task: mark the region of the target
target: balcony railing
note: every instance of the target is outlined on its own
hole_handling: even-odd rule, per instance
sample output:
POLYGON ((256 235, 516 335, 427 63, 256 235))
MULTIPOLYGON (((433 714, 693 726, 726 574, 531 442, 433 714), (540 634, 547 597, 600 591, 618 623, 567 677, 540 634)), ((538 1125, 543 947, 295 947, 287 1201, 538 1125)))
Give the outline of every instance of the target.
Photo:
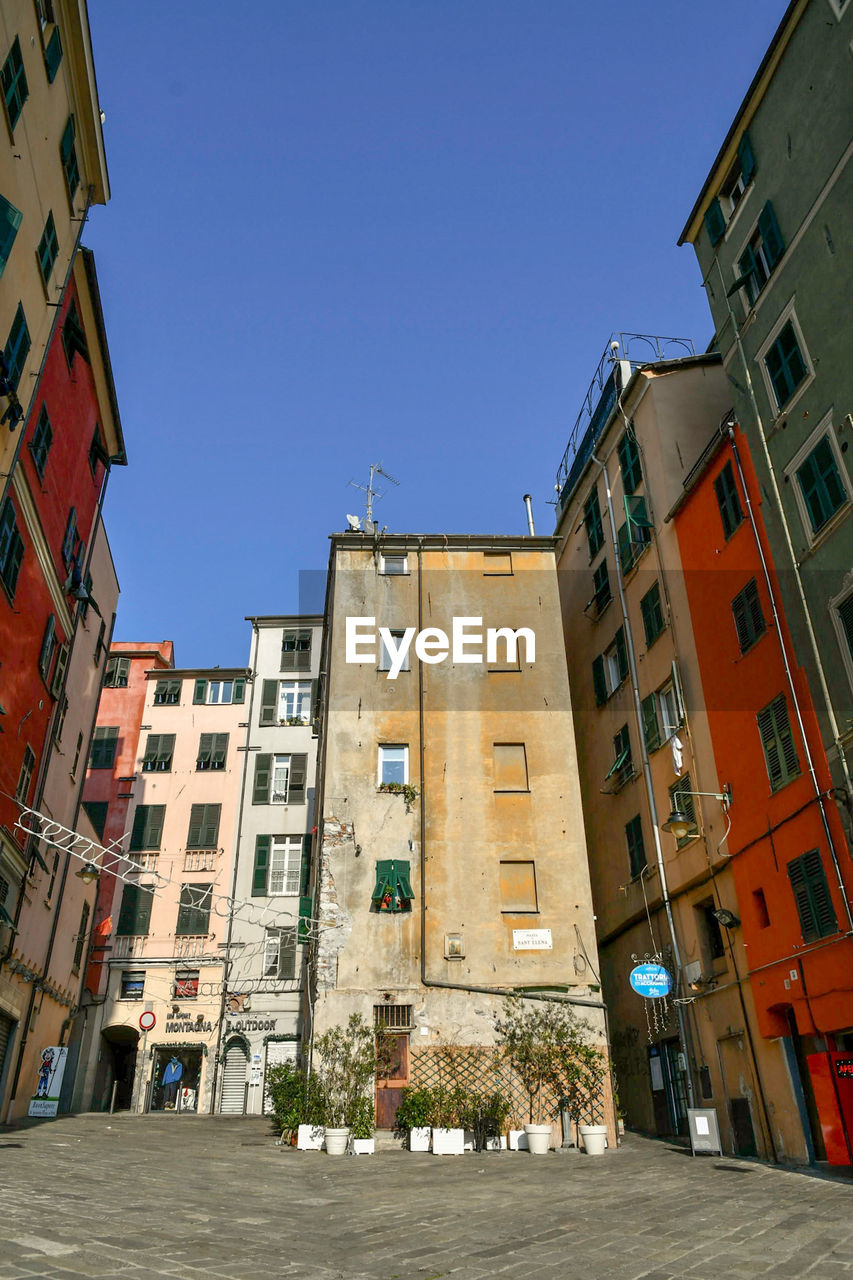
POLYGON ((210 849, 189 849, 185 850, 183 871, 205 871, 214 869, 218 848, 210 849))
POLYGON ((201 956, 204 952, 209 935, 180 935, 175 938, 173 956, 178 958, 201 956))
POLYGON ((116 936, 113 952, 114 958, 139 958, 145 953, 146 935, 133 936, 129 935, 116 936))

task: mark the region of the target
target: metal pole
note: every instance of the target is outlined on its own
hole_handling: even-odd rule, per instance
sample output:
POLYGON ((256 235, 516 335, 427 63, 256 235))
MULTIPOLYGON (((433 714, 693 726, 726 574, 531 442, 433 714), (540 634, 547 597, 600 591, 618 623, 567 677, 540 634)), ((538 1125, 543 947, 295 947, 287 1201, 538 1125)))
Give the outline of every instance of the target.
POLYGON ((118 1080, 114 1079, 112 1086, 110 1106, 109 1109, 109 1114, 114 1114, 115 1108, 115 1101, 118 1084, 118 1080))

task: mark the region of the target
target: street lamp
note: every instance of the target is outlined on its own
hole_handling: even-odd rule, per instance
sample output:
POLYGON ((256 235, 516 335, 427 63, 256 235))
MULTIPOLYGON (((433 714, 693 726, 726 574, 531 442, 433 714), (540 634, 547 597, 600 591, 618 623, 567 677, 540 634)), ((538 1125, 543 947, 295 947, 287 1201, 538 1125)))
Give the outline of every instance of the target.
POLYGON ((671 833, 679 840, 696 833, 698 829, 695 818, 686 813, 684 809, 679 807, 678 802, 685 796, 697 796, 715 799, 721 803, 724 813, 728 813, 731 801, 731 788, 727 784, 721 793, 710 793, 694 791, 681 791, 672 799, 672 810, 666 822, 661 824, 661 830, 671 833))
POLYGON ((88 862, 79 870, 75 873, 76 877, 81 879, 84 885, 89 885, 99 880, 100 876, 100 870, 94 863, 88 862))

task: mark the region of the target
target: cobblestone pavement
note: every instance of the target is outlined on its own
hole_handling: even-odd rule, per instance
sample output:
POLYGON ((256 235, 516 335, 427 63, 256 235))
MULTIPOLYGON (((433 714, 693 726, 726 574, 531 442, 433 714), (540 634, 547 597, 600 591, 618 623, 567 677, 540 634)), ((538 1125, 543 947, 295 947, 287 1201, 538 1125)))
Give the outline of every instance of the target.
POLYGON ((853 1187, 732 1158, 696 1158, 666 1143, 629 1135, 621 1148, 598 1159, 577 1154, 494 1153, 443 1158, 394 1150, 370 1157, 338 1158, 277 1147, 267 1121, 176 1116, 143 1117, 87 1115, 0 1132, 0 1280, 24 1277, 99 1277, 103 1280, 220 1277, 227 1280, 286 1276, 308 1280, 482 1280, 487 1277, 558 1277, 562 1280, 647 1280, 814 1276, 816 1280, 853 1280, 853 1187))

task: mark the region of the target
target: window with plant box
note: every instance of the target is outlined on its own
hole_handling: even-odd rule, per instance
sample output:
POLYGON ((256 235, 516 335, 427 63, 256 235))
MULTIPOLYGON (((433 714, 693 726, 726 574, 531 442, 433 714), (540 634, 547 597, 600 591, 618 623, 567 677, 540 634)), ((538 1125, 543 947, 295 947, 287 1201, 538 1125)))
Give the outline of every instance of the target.
POLYGON ((152 701, 154 705, 179 705, 180 697, 182 681, 178 679, 163 679, 156 682, 152 701))
POLYGON ((714 489, 722 522, 725 537, 727 541, 743 521, 744 516, 737 487, 735 481, 731 462, 727 462, 714 481, 714 489))
POLYGON ((629 860, 629 871, 632 879, 640 875, 647 864, 647 860, 644 845, 641 816, 638 814, 625 824, 625 831, 629 860))
POLYGON ((711 201, 704 218, 706 228, 712 247, 716 246, 725 234, 727 223, 731 219, 754 175, 756 168, 755 160, 748 134, 743 134, 738 145, 737 158, 721 186, 719 196, 711 201))
POLYGON ((121 973, 119 999, 140 1001, 144 998, 145 971, 126 971, 121 973))
POLYGON ((30 746, 26 744, 19 774, 15 795, 17 801, 24 805, 27 804, 31 782, 35 768, 36 758, 34 753, 30 746))
MULTIPOLYGON (((690 822, 696 823, 696 815, 694 802, 693 787, 689 774, 684 774, 678 781, 669 787, 670 806, 672 811, 677 811, 685 815, 690 822)), ((696 833, 692 833, 676 839, 679 850, 694 838, 696 833)))
POLYGON ((166 805, 138 805, 135 811, 129 844, 129 851, 160 850, 166 809, 166 805))
POLYGON ((630 738, 628 726, 624 725, 613 738, 614 760, 605 778, 605 786, 603 790, 613 793, 621 789, 634 775, 630 738))
POLYGON ((28 85, 24 67, 19 38, 16 36, 0 71, 0 83, 2 87, 6 112, 10 130, 14 130, 23 109, 24 104, 28 97, 28 85))
POLYGON ((307 629, 284 631, 282 642, 281 664, 280 671, 310 671, 311 661, 312 632, 307 629))
POLYGON ((526 749, 524 743, 494 743, 493 748, 493 772, 495 792, 529 792, 529 782, 526 749))
POLYGON ((815 535, 827 524, 834 514, 851 500, 842 477, 842 466, 833 447, 831 432, 826 432, 818 440, 796 469, 796 479, 808 519, 811 534, 815 535))
POLYGON ((202 733, 200 737, 196 766, 197 771, 219 771, 224 770, 226 761, 229 735, 220 733, 202 733))
POLYGON ((212 899, 212 885, 205 883, 190 883, 181 885, 179 908, 175 932, 176 936, 198 936, 207 935, 209 931, 209 922, 212 899))
POLYGON ((186 847, 190 849, 214 849, 218 844, 221 810, 221 804, 193 804, 191 808, 186 847))
POLYGON ((617 453, 622 479, 624 493, 632 496, 642 481, 642 472, 639 451, 632 423, 620 440, 617 449, 617 453))
POLYGON ((308 837, 303 835, 288 835, 282 836, 260 835, 256 837, 253 874, 252 896, 299 896, 303 867, 308 855, 308 837))
POLYGON ((177 970, 175 977, 172 996, 176 1000, 192 1000, 197 998, 199 993, 199 980, 200 974, 199 970, 190 970, 177 970))
POLYGON ((292 927, 267 929, 265 934, 263 964, 263 977, 292 982, 296 977, 296 958, 297 944, 296 929, 292 927))
POLYGON ((396 784, 405 785, 409 782, 409 750, 408 745, 380 745, 378 749, 378 785, 396 784))
POLYGON ((655 582, 641 599, 640 603, 645 635, 646 645, 650 648, 665 629, 665 623, 659 583, 655 582))
POLYGON ((88 767, 92 769, 111 769, 114 763, 118 745, 120 728, 116 726, 96 726, 93 736, 88 767))
POLYGON ((778 411, 782 411, 791 399, 797 389, 807 378, 809 370, 803 355, 792 321, 788 320, 768 347, 764 355, 764 363, 772 388, 778 411))
POLYGON ((256 755, 252 804, 305 804, 306 797, 307 753, 260 753, 256 755))
POLYGON ((150 919, 153 900, 153 888, 133 883, 125 883, 121 903, 116 931, 117 936, 147 936, 150 928, 150 919))
POLYGON ((800 769, 788 713, 785 695, 780 694, 757 714, 757 721, 772 791, 778 790, 800 774, 800 769))
POLYGON ((231 679, 196 679, 194 689, 193 703, 213 705, 240 704, 244 702, 246 682, 244 676, 231 679))
POLYGON ((814 849, 788 862, 787 869, 799 917, 804 942, 814 941, 838 932, 837 919, 819 849, 814 849))
MULTIPOLYGON (((379 672, 388 672, 392 666, 392 656, 382 637, 380 637, 379 660, 379 672)), ((391 630, 390 634, 396 648, 398 649, 404 637, 404 630, 391 630)), ((400 671, 410 671, 410 648, 404 656, 400 671)), ((487 569, 484 573, 491 572, 487 569)))
POLYGON ((732 601, 732 611, 739 647, 742 654, 746 653, 766 631, 766 624, 761 605, 756 579, 751 579, 732 601))
POLYGON ((384 575, 404 575, 408 573, 408 560, 406 554, 386 554, 380 556, 380 573, 384 575))
POLYGON ((130 658, 112 655, 107 658, 104 676, 104 686, 108 688, 123 688, 127 687, 130 668, 130 658))
POLYGON ((584 522, 588 541, 590 560, 596 555, 603 545, 604 541, 603 526, 597 488, 593 488, 590 493, 584 505, 584 522))
POLYGON ((279 688, 279 699, 278 714, 280 723, 293 724, 309 724, 311 715, 313 681, 280 681, 279 688))
POLYGON ((29 448, 34 465, 40 479, 43 479, 49 453, 53 438, 53 433, 46 406, 42 404, 38 419, 29 448))
POLYGON ((23 306, 19 303, 12 323, 3 354, 6 367, 6 379, 13 392, 17 390, 31 345, 31 340, 23 306))
POLYGON ((73 114, 68 117, 60 143, 60 158, 65 178, 69 201, 73 201, 74 196, 80 184, 79 168, 75 143, 76 131, 75 121, 73 114))
POLYGON ((141 769, 146 772, 171 772, 175 741, 175 734, 149 734, 146 741, 146 745, 141 769))
POLYGON ((380 912, 405 912, 410 910, 414 895, 410 879, 410 865, 407 860, 380 860, 376 864, 376 879, 372 895, 372 902, 374 909, 380 912))
POLYGON ((43 281, 47 287, 58 255, 58 241, 52 212, 49 212, 36 252, 43 281))
POLYGON ((0 577, 11 599, 14 600, 19 573, 24 553, 24 543, 17 526, 15 511, 10 498, 7 497, 0 512, 0 577))
POLYGON ((784 244, 772 204, 767 201, 743 253, 738 261, 738 276, 744 280, 744 285, 750 305, 754 303, 784 251, 784 244))
POLYGON ((6 199, 0 196, 0 276, 9 258, 16 236, 22 220, 22 213, 6 199))

